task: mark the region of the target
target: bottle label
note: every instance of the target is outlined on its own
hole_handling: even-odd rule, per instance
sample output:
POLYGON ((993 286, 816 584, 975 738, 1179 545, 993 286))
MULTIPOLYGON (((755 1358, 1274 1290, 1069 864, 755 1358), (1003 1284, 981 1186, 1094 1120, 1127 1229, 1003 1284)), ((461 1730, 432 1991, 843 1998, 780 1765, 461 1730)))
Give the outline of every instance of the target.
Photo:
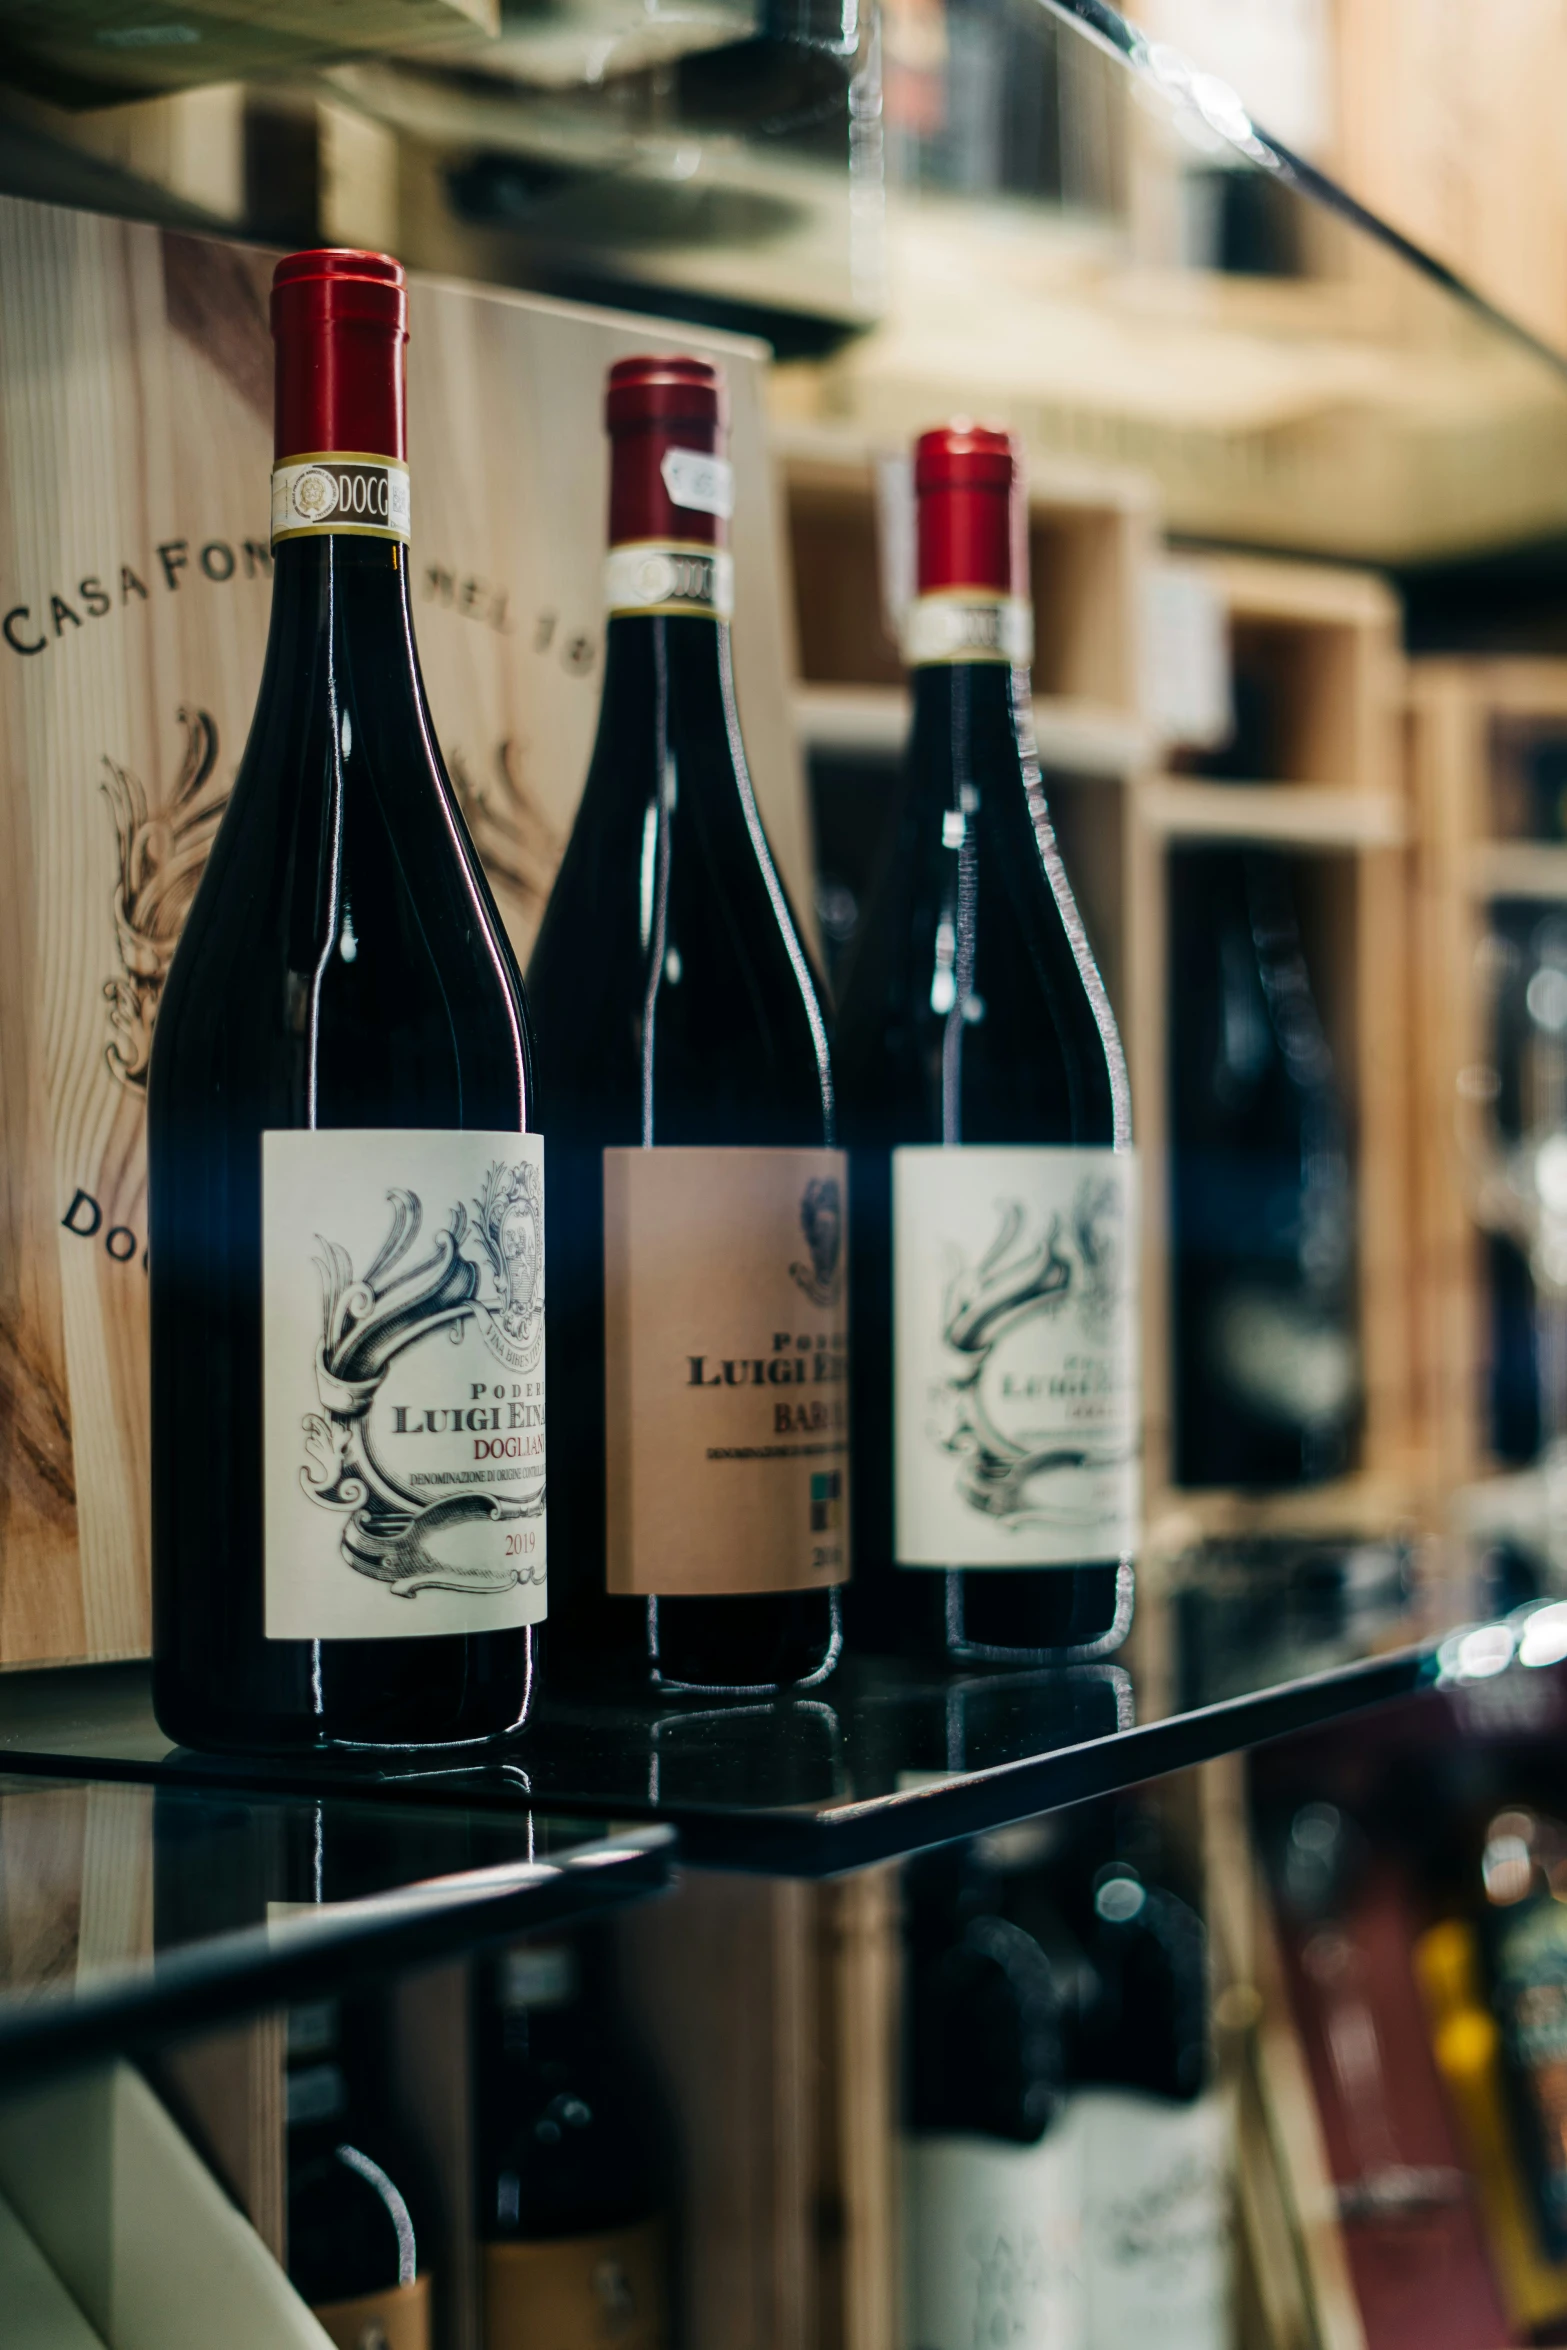
POLYGON ((1135 1174, 1133 1154, 1102 1148, 914 1146, 893 1152, 895 1547, 899 1565, 931 1568, 1072 1565, 1127 1556, 1135 1550, 1139 1509, 1135 1174))
POLYGON ((1033 611, 1028 601, 972 587, 918 596, 908 608, 904 626, 904 656, 908 665, 995 663, 1026 667, 1032 655, 1033 611))
POLYGON ((1088 2342, 1082 2261, 1082 2168, 1079 2136, 1069 2111, 1035 2145, 1019 2145, 974 2134, 916 2133, 904 2139, 906 2282, 909 2350, 975 2350, 976 2345, 1005 2344, 1008 2350, 1085 2350, 1088 2342))
POLYGON ((727 520, 733 514, 733 469, 729 461, 714 454, 674 446, 665 450, 659 470, 670 503, 688 510, 704 512, 727 520))
POLYGON ((372 535, 407 542, 410 536, 410 498, 408 468, 400 462, 365 454, 324 453, 293 458, 272 468, 272 544, 297 536, 341 534, 372 535))
POLYGON ((609 616, 673 614, 729 621, 733 613, 733 559, 724 549, 685 543, 645 541, 611 548, 605 562, 605 600, 609 616))
POLYGON ((432 2337, 430 2276, 421 2274, 414 2282, 373 2294, 315 2306, 311 2311, 337 2350, 431 2350, 432 2337))
POLYGON ((1232 2126, 1230 2103, 1221 2091, 1209 2091, 1187 2104, 1126 2090, 1094 2089, 1079 2093, 1076 2118, 1083 2135, 1085 2175, 1084 2260, 1092 2341, 1110 2344, 1158 2341, 1162 2350, 1225 2350, 1230 2341, 1232 2126))
POLYGON ((831 1586, 848 1576, 848 1372, 845 1243, 846 1159, 831 1149, 669 1148, 607 1150, 604 1155, 607 1531, 607 1581, 610 1592, 643 1595, 743 1594, 831 1586))
POLYGON ((275 1639, 425 1637, 508 1628, 541 1620, 546 1611, 543 1139, 533 1133, 342 1129, 265 1132, 262 1142, 265 1633, 275 1639))
POLYGON ((491 2244, 484 2247, 483 2350, 666 2350, 668 2339, 666 2254, 662 2221, 653 2220, 633 2228, 561 2240, 491 2244))

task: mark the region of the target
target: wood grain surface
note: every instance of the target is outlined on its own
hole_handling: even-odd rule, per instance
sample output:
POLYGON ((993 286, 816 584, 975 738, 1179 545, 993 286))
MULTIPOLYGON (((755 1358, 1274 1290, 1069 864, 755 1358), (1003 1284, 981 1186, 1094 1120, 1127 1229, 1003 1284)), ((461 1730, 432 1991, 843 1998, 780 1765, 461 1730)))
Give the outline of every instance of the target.
MULTIPOLYGON (((258 683, 270 607, 268 254, 75 212, 0 199, 0 839, 6 916, 0 923, 0 1665, 139 1654, 148 1643, 145 1059, 163 976, 242 750, 258 683)), ((808 920, 810 858, 805 799, 788 707, 785 599, 761 414, 763 345, 426 280, 413 283, 409 367, 415 619, 436 727, 518 953, 525 956, 573 818, 596 723, 603 643, 600 588, 607 475, 599 392, 608 362, 637 348, 693 349, 722 360, 730 378, 736 470, 737 679, 759 798, 787 884, 808 920)))

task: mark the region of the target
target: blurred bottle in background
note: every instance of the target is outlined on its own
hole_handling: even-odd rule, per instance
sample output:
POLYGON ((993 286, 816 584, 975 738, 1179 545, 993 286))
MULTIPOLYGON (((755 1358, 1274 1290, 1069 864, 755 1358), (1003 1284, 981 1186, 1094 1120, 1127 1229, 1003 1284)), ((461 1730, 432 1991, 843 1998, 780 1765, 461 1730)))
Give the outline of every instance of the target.
POLYGON ((324 2000, 290 2009, 287 2023, 286 2136, 288 2275, 338 2350, 430 2350, 432 2338, 429 2250, 416 2164, 386 2113, 387 2043, 384 2013, 369 1998, 352 2001, 324 2000))
POLYGON ((1546 2253, 1520 2160, 1503 2065, 1500 2028, 1488 1997, 1475 1922, 1468 1916, 1448 1918, 1427 1930, 1414 1947, 1415 1967, 1430 2030, 1433 2051, 1475 2185, 1486 2246, 1509 2320, 1525 2334, 1550 2325, 1567 2315, 1567 2264, 1552 2262, 1546 2253))
POLYGON ((1062 1831, 1047 1819, 951 1847, 912 1865, 908 1892, 908 2042, 904 2213, 907 2332, 910 2350, 973 2350, 976 2344, 1004 2343, 1016 2350, 1083 2350, 1087 2340, 1082 2268, 1082 2166, 1066 2098, 1074 2016, 1081 1999, 1081 1957, 1056 1915, 1045 1865, 1062 1831))
POLYGON ((478 2230, 483 2253, 483 2350, 664 2350, 670 2338, 669 2175, 656 2095, 616 2013, 610 1940, 602 1930, 566 1940, 520 1944, 481 1969, 475 2068, 479 2139, 478 2230))
POLYGON ((1074 2069, 1074 2104, 1082 2151, 1084 2276, 1089 2350, 1116 2350, 1157 2336, 1167 2350, 1225 2350, 1231 2338, 1233 2128, 1229 2104, 1215 2082, 1210 2048, 1208 1950, 1203 1918, 1172 1882, 1168 1836, 1151 1808, 1129 1803, 1110 1810, 1083 1857, 1086 1903, 1083 1933, 1090 1989, 1074 2069))
POLYGON ((1520 2154, 1544 2250, 1555 2261, 1567 2260, 1567 1904, 1567 1828, 1532 1811, 1508 1810, 1495 1815, 1487 1827, 1480 1864, 1485 1899, 1480 1930, 1520 2154))
POLYGON ((1487 1131, 1492 1169, 1481 1211, 1490 1225, 1490 1432, 1497 1458, 1520 1465, 1531 1462, 1553 1439, 1567 1434, 1567 1314, 1547 1274, 1556 1254, 1549 1225, 1567 1206, 1567 912, 1519 900, 1495 903, 1480 953, 1479 984, 1489 1015, 1493 1086, 1487 1131))
POLYGON ((1028 2350, 1125 2350, 1155 2326, 1171 2350, 1227 2350, 1231 2327, 1232 2129, 1228 2104, 1215 2086, 1209 2049, 1207 1939, 1155 1812, 1123 1802, 1021 1824, 916 1863, 908 1880, 909 2056, 905 2226, 910 2350, 964 2350, 1001 2341, 1028 2350))
POLYGON ((1175 1476, 1181 1485, 1286 1486, 1329 1479, 1351 1467, 1361 1391, 1354 1295, 1355 1199, 1343 1102, 1305 958, 1289 862, 1270 852, 1222 848, 1179 851, 1171 860, 1171 1001, 1172 1237, 1175 1256, 1175 1476))

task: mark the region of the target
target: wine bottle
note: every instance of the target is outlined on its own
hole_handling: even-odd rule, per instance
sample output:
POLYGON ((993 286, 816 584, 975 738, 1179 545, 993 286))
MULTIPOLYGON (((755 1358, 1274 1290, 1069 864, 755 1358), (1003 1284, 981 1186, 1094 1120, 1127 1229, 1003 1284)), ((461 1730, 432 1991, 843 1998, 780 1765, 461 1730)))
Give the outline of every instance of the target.
POLYGON ((409 602, 403 358, 407 301, 400 266, 380 255, 326 251, 280 262, 272 296, 277 369, 273 608, 260 697, 233 791, 171 967, 159 1014, 149 1081, 154 1707, 169 1736, 208 1747, 417 1746, 503 1734, 524 1719, 545 1589, 542 1169, 523 986, 442 768, 417 663, 409 602))
POLYGON ((1301 942, 1289 865, 1275 854, 1229 848, 1180 852, 1172 865, 1172 1212, 1175 1308, 1175 1455, 1181 1484, 1260 1486, 1318 1482, 1349 1467, 1360 1393, 1353 1295, 1354 1201, 1343 1109, 1301 942))
POLYGON ((1137 1510, 1136 1235, 1129 1096, 1119 1035, 1054 843, 1032 740, 1022 467, 1007 435, 961 424, 923 435, 915 452, 919 594, 911 609, 906 650, 914 670, 914 729, 891 838, 847 977, 834 1045, 844 1132, 851 1154, 856 1541, 867 1640, 958 1660, 1023 1661, 1108 1650, 1130 1621, 1137 1510))
POLYGON ((1521 2156, 1544 2251, 1553 2262, 1567 2261, 1567 2054, 1567 1915, 1560 1892, 1567 1883, 1567 1833, 1559 1823, 1528 1810, 1497 1813, 1486 1829, 1480 1872, 1485 1894, 1480 1930, 1488 1964, 1492 2005, 1500 2023, 1502 2056, 1521 2156))
POLYGON ((483 2350, 525 2350, 538 2343, 572 2345, 574 2350, 662 2350, 670 2337, 666 2191, 650 2090, 613 2012, 609 1991, 609 1950, 603 1936, 588 1933, 573 1941, 530 1943, 505 1952, 485 1970, 479 2014, 479 2233, 483 2267, 483 2350))
POLYGON ((326 2000, 289 2010, 287 2025, 286 2128, 289 2276, 338 2350, 431 2350, 431 2283, 420 2197, 407 2154, 381 2111, 377 2087, 385 2066, 377 2017, 363 2005, 326 2000))
POLYGON ((1082 2350, 1086 2317, 1081 2268, 1082 2165, 1066 2094, 1080 1960, 1036 1884, 1026 1923, 1013 1913, 1009 1897, 1018 1872, 1034 1873, 1052 1838, 1050 1823, 1028 1823, 924 1859, 911 1872, 908 1909, 909 2022, 904 2175, 904 2258, 909 2350, 970 2350, 975 2343, 1007 2342, 1022 2350, 1082 2350))
POLYGON ((1074 2069, 1074 2104, 1083 2164, 1083 2257, 1088 2350, 1114 2350, 1155 2333, 1172 2350, 1225 2350, 1232 2338, 1231 2271, 1232 2130, 1228 2102, 1213 2084, 1208 2039, 1206 1934, 1200 1915, 1161 1877, 1156 1832, 1149 1814, 1116 1815, 1113 1854, 1091 1870, 1084 1944, 1093 1981, 1074 2069))
POLYGON ((808 1683, 830 1669, 839 1645, 838 1585, 848 1572, 844 1164, 833 1148, 833 1088, 817 986, 762 830, 740 738, 728 635, 732 597, 724 381, 715 366, 681 357, 625 359, 610 369, 606 402, 611 459, 606 667, 598 733, 580 809, 529 967, 548 1131, 550 1358, 558 1466, 553 1499, 557 1564, 550 1637, 551 1675, 600 1688, 613 1679, 663 1688, 772 1689, 808 1683))
POLYGON ((1483 2222, 1486 2245, 1507 2314, 1522 2338, 1535 2338, 1567 2316, 1567 2262, 1547 2258, 1519 2157, 1503 2066, 1500 2027, 1486 1996, 1478 1935, 1468 1917, 1450 1917, 1425 1931, 1413 1948, 1414 1972, 1424 2001, 1434 2057, 1460 2131, 1483 2222))

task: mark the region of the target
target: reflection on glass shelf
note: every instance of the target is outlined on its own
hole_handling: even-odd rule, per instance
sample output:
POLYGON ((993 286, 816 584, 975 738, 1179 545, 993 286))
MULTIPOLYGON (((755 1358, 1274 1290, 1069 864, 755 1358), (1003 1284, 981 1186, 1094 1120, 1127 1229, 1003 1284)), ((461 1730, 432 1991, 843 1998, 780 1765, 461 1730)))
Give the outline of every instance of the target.
POLYGON ((675 1840, 658 1825, 609 1836, 588 1820, 545 1820, 526 1808, 460 1811, 333 1794, 298 1798, 123 1779, 0 1777, 0 2078, 125 2047, 176 2022, 183 2028, 318 1990, 373 1953, 375 1964, 397 1966, 605 1909, 663 1887, 675 1840))
POLYGON ((971 1671, 950 1676, 887 1659, 851 1656, 823 1688, 786 1702, 725 1707, 695 1700, 631 1706, 547 1697, 524 1738, 486 1762, 430 1755, 396 1764, 203 1757, 171 1746, 152 1718, 145 1668, 137 1664, 0 1677, 0 1762, 7 1768, 144 1776, 169 1784, 339 1790, 417 1806, 505 1815, 517 1804, 674 1823, 692 1860, 790 1874, 820 1875, 918 1850, 1120 1787, 1417 1689, 1436 1675, 1436 1647, 1458 1610, 1438 1621, 1397 1545, 1257 1541, 1208 1544, 1179 1560, 1171 1610, 1148 1605, 1125 1650, 1111 1662, 1018 1673, 971 1671), (1175 1634, 1176 1656, 1165 1656, 1164 1625, 1175 1634))
POLYGON ((1408 1640, 1412 1612, 1417 1604, 1414 1555, 1401 1541, 1275 1540, 1267 1543, 1216 1540, 1176 1562, 1174 1572, 1180 1702, 1193 1708, 1245 1696, 1262 1681, 1338 1671, 1347 1663, 1408 1640))

